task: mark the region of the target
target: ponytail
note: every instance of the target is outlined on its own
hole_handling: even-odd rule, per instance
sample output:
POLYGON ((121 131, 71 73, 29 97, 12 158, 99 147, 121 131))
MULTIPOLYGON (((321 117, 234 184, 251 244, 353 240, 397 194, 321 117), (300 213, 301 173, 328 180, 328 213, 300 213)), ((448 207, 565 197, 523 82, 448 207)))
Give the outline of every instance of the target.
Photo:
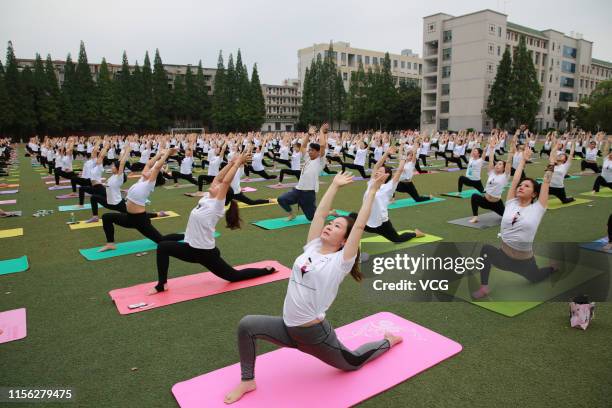
POLYGON ((231 199, 229 207, 225 214, 226 223, 226 227, 233 230, 241 228, 241 223, 242 221, 239 215, 239 209, 236 200, 231 199))
MULTIPOLYGON (((352 276, 355 281, 360 282, 363 280, 363 275, 360 269, 360 249, 358 249, 355 261, 350 271, 350 275, 352 276)), ((351 231, 357 218, 357 213, 353 212, 346 216, 340 217, 346 219, 347 223, 347 230, 345 234, 345 238, 349 238, 348 237, 351 231)))

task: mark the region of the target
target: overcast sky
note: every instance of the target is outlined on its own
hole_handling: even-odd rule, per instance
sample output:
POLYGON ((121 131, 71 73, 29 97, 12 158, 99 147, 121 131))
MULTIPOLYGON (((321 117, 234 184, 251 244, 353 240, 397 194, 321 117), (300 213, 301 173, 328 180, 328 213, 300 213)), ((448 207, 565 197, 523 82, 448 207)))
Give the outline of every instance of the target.
POLYGON ((347 41, 354 47, 398 53, 407 47, 422 55, 422 17, 440 12, 459 15, 488 8, 508 14, 510 21, 537 29, 553 28, 568 34, 572 31, 582 33, 584 38, 594 42, 593 57, 612 62, 612 0, 466 0, 462 1, 362 0, 348 1, 326 0, 227 0, 223 1, 167 0, 0 0, 0 40, 3 48, 0 52, 4 64, 6 42, 12 40, 18 58, 33 58, 37 51, 45 57, 48 52, 55 59, 64 59, 69 51, 76 60, 80 40, 85 41, 89 62, 99 62, 103 56, 111 63, 120 63, 123 50, 127 51, 130 64, 137 60, 141 65, 146 49, 152 55, 158 47, 164 63, 195 64, 201 59, 206 67, 216 67, 218 52, 222 49, 225 57, 241 48, 243 59, 250 71, 253 63, 257 63, 262 83, 280 83, 284 78, 297 78, 297 50, 320 42, 347 41))

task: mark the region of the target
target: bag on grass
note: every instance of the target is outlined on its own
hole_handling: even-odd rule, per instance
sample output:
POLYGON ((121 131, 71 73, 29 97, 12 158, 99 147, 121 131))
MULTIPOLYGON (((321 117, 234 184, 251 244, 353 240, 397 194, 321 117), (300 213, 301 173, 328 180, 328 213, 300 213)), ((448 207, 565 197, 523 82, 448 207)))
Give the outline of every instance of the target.
POLYGON ((575 296, 569 304, 570 318, 570 323, 571 327, 576 327, 581 329, 586 330, 590 322, 594 317, 595 302, 589 302, 587 295, 575 296))

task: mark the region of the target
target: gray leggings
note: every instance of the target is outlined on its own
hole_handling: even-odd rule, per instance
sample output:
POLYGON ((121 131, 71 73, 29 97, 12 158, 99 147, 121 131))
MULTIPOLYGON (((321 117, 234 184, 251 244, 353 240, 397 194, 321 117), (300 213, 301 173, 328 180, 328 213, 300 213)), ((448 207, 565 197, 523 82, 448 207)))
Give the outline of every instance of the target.
POLYGON ((238 342, 240 358, 242 381, 254 380, 256 352, 256 339, 264 339, 280 347, 296 348, 301 351, 315 357, 329 365, 344 371, 353 371, 359 369, 366 363, 376 358, 390 349, 390 343, 385 339, 364 344, 353 351, 347 349, 337 338, 335 332, 328 321, 324 319, 321 323, 308 327, 289 327, 285 325, 282 317, 257 315, 245 316, 239 323, 238 332, 238 342))

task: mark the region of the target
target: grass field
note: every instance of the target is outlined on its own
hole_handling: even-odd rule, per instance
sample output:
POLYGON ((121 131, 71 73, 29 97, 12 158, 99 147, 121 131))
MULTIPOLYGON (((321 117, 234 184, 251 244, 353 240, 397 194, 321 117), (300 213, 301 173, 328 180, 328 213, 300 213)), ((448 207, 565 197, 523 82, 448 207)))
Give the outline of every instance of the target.
MULTIPOLYGON (((19 194, 0 199, 18 199, 17 204, 1 208, 24 210, 24 217, 0 220, 0 229, 24 227, 25 236, 0 240, 0 260, 28 255, 31 267, 29 271, 0 277, 0 311, 26 307, 28 315, 28 336, 22 340, 0 345, 0 386, 65 386, 74 388, 77 402, 63 406, 96 407, 177 407, 170 390, 174 383, 238 362, 235 334, 238 321, 246 314, 281 315, 287 280, 126 316, 119 315, 108 294, 110 290, 156 280, 154 252, 142 257, 126 256, 89 263, 77 251, 105 243, 102 228, 71 231, 65 224, 71 213, 57 213, 57 205, 75 204, 77 200, 58 200, 54 197, 69 190, 49 191, 20 149, 19 194), (39 219, 31 216, 37 209, 54 209, 56 213, 39 219)), ((600 407, 609 406, 612 393, 612 308, 610 303, 597 304, 596 318, 586 332, 569 328, 566 303, 549 302, 511 319, 461 301, 442 303, 404 303, 367 300, 356 282, 347 278, 327 318, 337 327, 380 311, 390 311, 429 328, 464 345, 462 353, 363 403, 364 407, 600 407)), ((290 267, 305 241, 307 226, 268 232, 250 225, 250 221, 284 216, 277 205, 243 210, 244 229, 232 232, 219 223, 220 238, 216 242, 224 258, 235 265, 273 258, 290 267)), ((391 220, 398 230, 416 228, 455 242, 495 240, 499 229, 476 230, 448 224, 447 220, 470 216, 469 201, 449 198, 443 202, 390 211, 391 220)), ((595 197, 591 203, 547 212, 539 229, 537 241, 592 241, 605 235, 612 199, 595 197)), ((152 194, 150 210, 174 210, 182 216, 154 223, 162 233, 183 231, 195 199, 182 196, 192 188, 173 190, 159 188, 152 194)), ((421 194, 457 191, 458 172, 416 176, 415 183, 421 194)), ((365 183, 357 182, 341 191, 334 207, 354 211, 360 206, 365 183)), ((565 182, 569 195, 592 190, 593 175, 565 182)), ((170 278, 202 271, 201 266, 171 260, 170 278)), ((116 229, 117 242, 143 238, 135 230, 116 229)), ((274 197, 280 192, 263 187, 267 183, 253 183, 258 190, 250 197, 274 197)), ((545 160, 527 167, 527 175, 541 177, 545 160)), ((90 211, 77 211, 77 219, 89 218, 90 211)), ((579 161, 573 162, 570 173, 579 172, 579 161)), ((261 343, 260 353, 274 348, 261 343)), ((278 405, 291 407, 290 400, 278 405)))

